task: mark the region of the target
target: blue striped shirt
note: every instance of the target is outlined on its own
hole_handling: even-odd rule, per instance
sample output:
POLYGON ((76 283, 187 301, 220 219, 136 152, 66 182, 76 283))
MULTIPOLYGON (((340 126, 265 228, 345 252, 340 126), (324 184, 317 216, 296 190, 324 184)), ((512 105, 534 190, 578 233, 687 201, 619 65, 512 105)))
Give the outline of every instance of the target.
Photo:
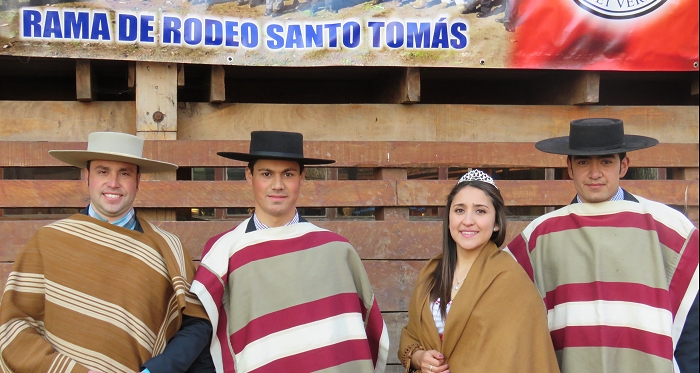
MULTIPOLYGON (((133 230, 136 228, 136 223, 137 223, 135 215, 135 211, 133 206, 125 216, 114 222, 112 224, 128 229, 133 230)), ((88 205, 88 214, 89 216, 100 220, 105 222, 109 222, 101 216, 93 209, 92 204, 88 205)))
MULTIPOLYGON (((257 231, 258 230, 269 229, 270 227, 259 221, 256 214, 254 212, 253 217, 254 223, 257 231)), ((285 224, 284 225, 284 226, 288 226, 299 222, 299 216, 298 212, 299 211, 295 212, 295 215, 292 220, 285 224)))
MULTIPOLYGON (((624 200, 624 193, 622 188, 618 186, 618 190, 616 194, 609 200, 611 201, 617 201, 624 200)), ((576 196, 578 204, 579 203, 583 203, 578 194, 576 196)))

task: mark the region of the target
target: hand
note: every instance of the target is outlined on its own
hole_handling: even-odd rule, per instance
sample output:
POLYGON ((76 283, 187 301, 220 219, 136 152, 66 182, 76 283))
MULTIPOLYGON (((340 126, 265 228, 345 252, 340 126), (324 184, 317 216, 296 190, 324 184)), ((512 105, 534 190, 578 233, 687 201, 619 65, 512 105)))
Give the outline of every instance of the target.
POLYGON ((445 362, 444 357, 439 351, 433 350, 418 350, 413 355, 411 359, 413 365, 420 368, 421 373, 449 373, 449 365, 443 363, 445 362))

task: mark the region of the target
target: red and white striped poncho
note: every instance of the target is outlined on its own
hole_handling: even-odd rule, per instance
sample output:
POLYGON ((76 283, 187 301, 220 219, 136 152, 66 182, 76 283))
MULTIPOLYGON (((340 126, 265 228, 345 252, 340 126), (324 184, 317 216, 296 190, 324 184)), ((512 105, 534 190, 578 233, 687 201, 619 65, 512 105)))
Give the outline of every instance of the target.
POLYGON ((691 307, 698 293, 698 231, 689 220, 677 211, 659 203, 635 196, 639 202, 625 201, 573 204, 536 219, 505 249, 512 253, 534 282, 547 307, 549 327, 562 372, 611 372, 622 373, 679 371, 675 360, 674 353, 691 307))
POLYGON ((210 350, 218 373, 310 372, 322 370, 337 372, 383 372, 387 361, 389 340, 388 333, 361 261, 354 249, 345 238, 307 222, 246 233, 247 219, 233 230, 210 239, 205 248, 201 262, 191 289, 201 300, 212 322, 214 334, 210 350))

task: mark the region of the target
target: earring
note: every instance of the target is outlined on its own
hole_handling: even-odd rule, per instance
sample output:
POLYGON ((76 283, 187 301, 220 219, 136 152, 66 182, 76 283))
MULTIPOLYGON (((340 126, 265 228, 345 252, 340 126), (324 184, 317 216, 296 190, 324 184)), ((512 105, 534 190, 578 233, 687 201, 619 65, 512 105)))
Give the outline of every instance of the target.
POLYGON ((499 228, 498 227, 494 227, 493 230, 495 232, 499 230, 499 228))

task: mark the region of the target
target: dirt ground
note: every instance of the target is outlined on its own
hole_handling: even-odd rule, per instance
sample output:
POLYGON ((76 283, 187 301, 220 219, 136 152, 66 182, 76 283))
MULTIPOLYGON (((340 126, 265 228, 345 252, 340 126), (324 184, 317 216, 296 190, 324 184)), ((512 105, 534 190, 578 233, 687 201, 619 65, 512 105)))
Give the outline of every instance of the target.
MULTIPOLYGON (((486 68, 507 67, 511 48, 517 41, 516 34, 507 32, 496 20, 503 17, 502 5, 495 7, 487 18, 478 18, 475 13, 461 14, 462 5, 443 3, 439 0, 431 0, 424 9, 416 9, 419 0, 385 1, 378 4, 356 0, 336 0, 337 14, 325 8, 324 0, 301 0, 295 5, 292 0, 284 0, 284 10, 274 17, 264 16, 265 4, 256 4, 216 1, 219 3, 192 3, 180 0, 102 0, 45 5, 51 7, 106 9, 115 12, 129 11, 134 12, 173 13, 190 16, 214 15, 220 17, 256 20, 261 27, 272 19, 278 23, 294 23, 340 21, 353 19, 363 25, 370 19, 435 21, 443 16, 446 20, 461 19, 468 24, 469 45, 461 50, 390 49, 372 50, 367 47, 370 38, 365 37, 360 48, 352 49, 323 49, 274 52, 261 48, 253 50, 229 48, 200 48, 152 46, 137 44, 128 44, 64 41, 28 41, 19 39, 19 7, 30 4, 15 0, 14 8, 0 11, 0 55, 42 56, 80 58, 140 60, 229 65, 304 66, 415 66, 482 67, 486 68)), ((368 29, 363 29, 364 36, 370 34, 368 29)))

